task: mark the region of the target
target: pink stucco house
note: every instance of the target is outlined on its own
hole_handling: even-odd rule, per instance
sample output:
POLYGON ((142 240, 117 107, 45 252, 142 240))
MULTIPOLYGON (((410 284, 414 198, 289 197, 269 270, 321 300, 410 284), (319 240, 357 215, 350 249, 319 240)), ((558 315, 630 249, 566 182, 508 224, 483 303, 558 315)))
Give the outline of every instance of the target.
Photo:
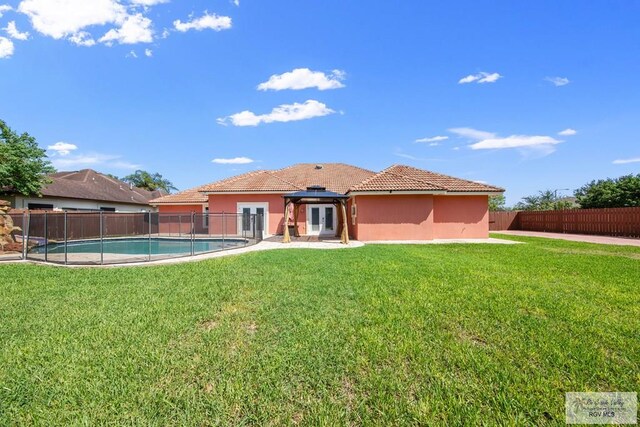
POLYGON ((264 230, 267 235, 283 234, 285 221, 285 201, 292 193, 305 194, 307 189, 325 194, 334 194, 341 199, 332 201, 309 196, 287 206, 287 224, 297 224, 297 232, 302 235, 336 236, 341 234, 345 217, 350 238, 365 241, 388 240, 416 240, 478 238, 488 238, 488 196, 503 193, 501 188, 402 165, 394 165, 380 172, 375 172, 342 163, 311 164, 303 163, 276 170, 258 170, 235 176, 178 193, 151 200, 151 204, 158 207, 160 213, 190 212, 203 213, 226 212, 260 214, 264 219, 264 230))

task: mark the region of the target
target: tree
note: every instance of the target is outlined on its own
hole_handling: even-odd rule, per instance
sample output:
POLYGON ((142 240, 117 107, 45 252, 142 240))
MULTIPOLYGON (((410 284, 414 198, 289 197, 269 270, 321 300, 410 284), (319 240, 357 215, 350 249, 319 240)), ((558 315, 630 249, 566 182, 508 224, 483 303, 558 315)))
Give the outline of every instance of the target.
POLYGON ((35 138, 26 133, 19 135, 8 126, 4 121, 0 119, 0 194, 18 194, 26 196, 36 196, 41 194, 42 187, 51 182, 46 175, 56 171, 47 159, 46 151, 38 146, 35 138))
POLYGON ((503 194, 499 194, 501 195, 489 196, 489 210, 492 211, 502 211, 507 210, 505 206, 506 202, 505 196, 503 194))
POLYGON ((121 180, 127 183, 132 184, 137 187, 145 189, 149 191, 163 190, 169 193, 173 190, 178 190, 169 180, 163 178, 161 174, 157 173, 150 174, 149 172, 141 170, 137 170, 132 174, 125 177, 121 180))
POLYGON ((543 210, 554 210, 569 209, 573 207, 571 202, 558 198, 557 193, 551 190, 546 190, 544 191, 539 191, 538 195, 534 195, 523 197, 521 202, 519 202, 514 206, 514 210, 524 210, 528 211, 543 210))
POLYGON ((592 181, 575 191, 575 195, 579 203, 581 208, 603 208, 626 207, 633 207, 640 206, 640 174, 634 175, 627 175, 614 179, 609 178, 605 180, 592 181))

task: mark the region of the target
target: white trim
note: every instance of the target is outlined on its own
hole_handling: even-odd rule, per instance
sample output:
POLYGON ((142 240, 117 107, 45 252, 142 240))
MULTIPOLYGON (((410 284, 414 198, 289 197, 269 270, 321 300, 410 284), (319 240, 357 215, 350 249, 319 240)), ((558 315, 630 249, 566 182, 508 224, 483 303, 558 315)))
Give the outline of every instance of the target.
POLYGON ((335 235, 337 227, 337 210, 335 205, 331 204, 308 204, 306 212, 306 234, 309 235, 328 236, 335 235), (327 231, 323 232, 324 226, 324 218, 322 215, 323 211, 321 209, 331 207, 333 211, 333 220, 332 229, 327 231), (319 229, 316 233, 312 231, 311 222, 312 218, 311 211, 314 208, 320 208, 319 215, 320 213, 319 224, 319 229))
POLYGON ((208 195, 240 195, 263 194, 282 194, 282 195, 298 191, 304 191, 299 189, 298 190, 284 191, 247 191, 225 192, 213 192, 201 191, 201 193, 208 195))
POLYGON ((385 191, 355 191, 347 193, 347 195, 352 196, 380 195, 443 195, 448 193, 444 190, 434 191, 403 191, 387 190, 385 191))
MULTIPOLYGON (((255 213, 255 208, 264 208, 264 213, 263 226, 264 224, 263 236, 266 237, 271 235, 269 231, 269 202, 237 202, 236 212, 241 214, 243 208, 251 208, 251 213, 255 213)), ((238 214, 238 230, 242 230, 242 216, 238 214)))
POLYGON ((381 195, 439 195, 446 196, 469 195, 484 196, 495 195, 499 195, 504 193, 504 191, 488 192, 460 192, 438 191, 370 191, 366 192, 356 191, 348 193, 348 195, 353 196, 381 195))
POLYGON ((208 201, 204 202, 200 201, 201 202, 168 202, 154 203, 150 205, 155 207, 159 206, 163 206, 168 205, 166 206, 177 205, 199 205, 206 206, 208 205, 208 201))

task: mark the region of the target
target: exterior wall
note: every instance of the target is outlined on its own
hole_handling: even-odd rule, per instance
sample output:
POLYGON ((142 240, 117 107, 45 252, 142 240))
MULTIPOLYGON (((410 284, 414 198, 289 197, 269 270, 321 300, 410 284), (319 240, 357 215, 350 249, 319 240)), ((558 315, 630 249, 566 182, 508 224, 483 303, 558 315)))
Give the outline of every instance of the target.
MULTIPOLYGON (((238 213, 237 203, 264 203, 268 204, 268 224, 265 224, 265 235, 281 234, 283 230, 284 201, 281 194, 255 194, 222 194, 209 195, 209 212, 213 214, 209 226, 209 230, 210 234, 221 234, 222 228, 221 218, 215 215, 223 212, 230 213, 238 213)), ((237 230, 237 226, 236 221, 226 222, 224 226, 227 234, 234 234, 237 230)), ((304 212, 299 217, 299 225, 304 219, 304 212)), ((302 228, 299 228, 301 233, 303 233, 302 228)))
POLYGON ((203 213, 205 205, 201 204, 195 204, 191 205, 159 205, 157 210, 161 213, 192 213, 190 212, 203 213))
POLYGON ((440 239, 473 238, 488 238, 489 233, 488 210, 488 196, 434 196, 433 238, 440 239))
MULTIPOLYGON (((191 205, 158 205, 159 217, 159 232, 162 234, 191 234, 191 213, 194 212, 200 214, 204 212, 204 204, 195 204, 191 205)), ((197 223, 194 229, 196 233, 200 234, 208 232, 205 226, 204 219, 200 216, 196 218, 197 223)))
POLYGON ((133 204, 104 202, 92 200, 73 199, 37 197, 28 197, 16 196, 12 207, 18 209, 28 209, 29 203, 53 205, 53 209, 58 211, 66 209, 75 210, 89 210, 98 211, 102 208, 115 208, 116 212, 146 212, 150 211, 155 212, 156 208, 149 206, 133 204))
POLYGON ((355 197, 355 203, 357 211, 354 238, 363 241, 386 240, 428 240, 433 239, 433 195, 360 195, 355 197))

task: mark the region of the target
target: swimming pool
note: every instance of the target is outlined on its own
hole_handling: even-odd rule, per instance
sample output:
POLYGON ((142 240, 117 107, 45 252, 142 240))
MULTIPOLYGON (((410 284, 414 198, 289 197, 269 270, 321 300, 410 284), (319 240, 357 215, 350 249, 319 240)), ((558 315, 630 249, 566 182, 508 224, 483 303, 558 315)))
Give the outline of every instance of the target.
MULTIPOLYGON (((161 238, 131 238, 113 239, 95 240, 71 241, 67 243, 67 254, 101 254, 99 253, 130 255, 171 255, 178 256, 191 254, 193 245, 193 254, 202 253, 248 245, 248 240, 244 239, 193 239, 161 238)), ((29 252, 35 254, 65 254, 65 243, 50 243, 50 244, 33 247, 29 252)))

